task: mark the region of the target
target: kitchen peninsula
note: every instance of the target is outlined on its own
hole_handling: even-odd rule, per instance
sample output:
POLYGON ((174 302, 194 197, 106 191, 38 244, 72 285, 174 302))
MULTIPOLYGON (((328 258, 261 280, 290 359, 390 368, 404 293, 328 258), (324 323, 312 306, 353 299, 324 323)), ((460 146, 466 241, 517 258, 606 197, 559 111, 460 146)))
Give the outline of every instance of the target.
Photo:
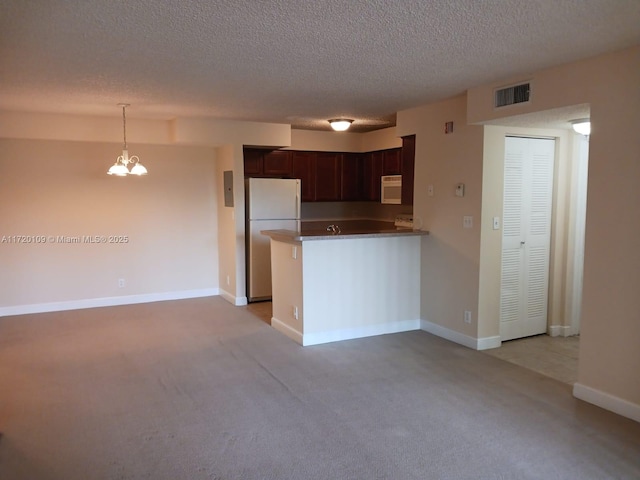
POLYGON ((420 329, 420 246, 422 236, 429 235, 426 231, 388 227, 372 228, 361 225, 346 227, 339 224, 327 229, 327 225, 299 231, 283 230, 268 230, 260 232, 270 237, 271 244, 273 327, 304 346, 382 334, 420 329))

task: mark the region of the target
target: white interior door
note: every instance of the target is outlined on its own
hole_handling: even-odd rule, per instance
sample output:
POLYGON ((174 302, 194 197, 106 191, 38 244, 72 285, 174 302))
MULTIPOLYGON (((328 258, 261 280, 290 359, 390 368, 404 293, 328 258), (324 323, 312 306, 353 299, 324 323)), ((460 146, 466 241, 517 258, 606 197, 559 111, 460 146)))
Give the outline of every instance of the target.
POLYGON ((500 312, 500 335, 502 341, 544 333, 547 328, 547 317, 549 269, 555 140, 515 137, 506 137, 505 142, 503 222, 500 312))

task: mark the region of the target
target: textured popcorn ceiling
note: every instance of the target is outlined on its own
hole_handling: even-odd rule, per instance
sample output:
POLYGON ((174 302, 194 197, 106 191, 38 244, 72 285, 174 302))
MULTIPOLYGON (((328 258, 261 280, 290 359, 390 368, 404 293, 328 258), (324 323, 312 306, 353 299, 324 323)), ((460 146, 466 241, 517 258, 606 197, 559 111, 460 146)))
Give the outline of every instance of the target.
POLYGON ((343 116, 355 119, 354 129, 362 131, 394 125, 396 111, 451 97, 471 87, 634 45, 640 43, 640 0, 632 0, 268 0, 183 0, 3 0, 0 6, 0 110, 58 112, 119 116, 118 102, 132 103, 127 115, 142 118, 208 117, 286 123, 298 128, 326 128, 326 119, 343 116))

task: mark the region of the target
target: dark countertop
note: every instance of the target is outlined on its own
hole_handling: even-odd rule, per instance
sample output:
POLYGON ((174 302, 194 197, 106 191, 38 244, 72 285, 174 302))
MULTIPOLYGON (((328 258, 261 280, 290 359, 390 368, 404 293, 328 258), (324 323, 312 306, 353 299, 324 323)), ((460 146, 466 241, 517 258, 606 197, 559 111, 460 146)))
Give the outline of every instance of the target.
POLYGON ((344 229, 341 226, 341 233, 331 233, 325 229, 308 229, 302 228, 302 231, 282 230, 267 230, 261 231, 261 234, 266 235, 276 240, 285 241, 335 240, 362 238, 380 238, 402 236, 421 236, 428 235, 429 231, 420 230, 416 230, 409 228, 395 228, 391 222, 392 227, 374 228, 350 228, 344 229))

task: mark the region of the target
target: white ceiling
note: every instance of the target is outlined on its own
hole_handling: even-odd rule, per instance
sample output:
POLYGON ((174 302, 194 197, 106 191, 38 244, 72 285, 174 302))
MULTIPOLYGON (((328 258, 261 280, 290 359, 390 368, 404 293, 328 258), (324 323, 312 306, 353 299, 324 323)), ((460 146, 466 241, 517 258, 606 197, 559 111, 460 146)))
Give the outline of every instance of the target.
POLYGON ((209 117, 292 124, 296 128, 327 128, 327 118, 344 116, 355 119, 354 131, 393 126, 396 112, 456 95, 471 87, 514 76, 523 76, 541 69, 640 44, 640 0, 190 0, 3 0, 0 5, 0 110, 54 112, 120 116, 119 103, 131 103, 127 116, 144 118, 209 117))

